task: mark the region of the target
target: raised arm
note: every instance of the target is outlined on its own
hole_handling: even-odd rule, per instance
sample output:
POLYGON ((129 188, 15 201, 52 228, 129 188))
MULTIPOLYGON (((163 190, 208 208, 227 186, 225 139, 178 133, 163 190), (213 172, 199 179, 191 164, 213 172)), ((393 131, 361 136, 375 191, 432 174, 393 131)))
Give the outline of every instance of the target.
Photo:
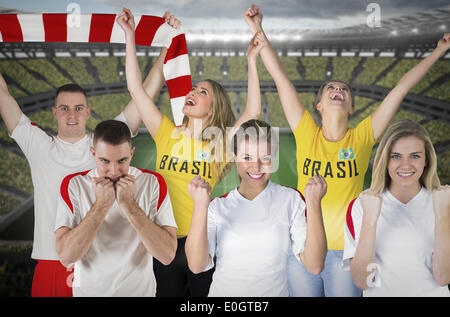
MULTIPOLYGON (((138 64, 136 53, 135 38, 135 27, 134 18, 130 10, 124 8, 117 18, 117 22, 125 32, 126 46, 126 69, 127 87, 139 113, 150 134, 155 137, 162 121, 163 115, 154 103, 151 96, 148 94, 142 83, 140 70, 138 64)), ((154 87, 155 90, 162 85, 164 78, 162 68, 167 49, 163 48, 160 55, 154 64, 150 73, 144 83, 144 85, 154 87)), ((172 16, 167 18, 165 14, 166 21, 176 19, 172 16)), ((179 20, 176 24, 179 26, 179 20)))
POLYGON ((258 55, 261 50, 266 44, 265 39, 259 31, 250 41, 247 51, 248 67, 248 88, 247 101, 245 109, 234 125, 232 132, 228 136, 229 139, 231 139, 236 131, 238 130, 242 123, 252 119, 258 119, 260 115, 261 111, 261 99, 260 86, 257 69, 256 60, 258 55))
POLYGON ((19 106, 15 100, 10 94, 7 87, 6 83, 2 75, 0 73, 0 114, 5 124, 9 134, 11 134, 17 125, 23 113, 19 106))
MULTIPOLYGON (((148 95, 152 101, 155 100, 164 85, 165 80, 163 72, 163 64, 164 60, 167 50, 166 48, 162 48, 160 56, 157 58, 152 67, 151 70, 147 76, 144 81, 143 86, 148 95)), ((123 112, 129 126, 135 135, 141 123, 141 116, 135 100, 132 98, 125 108, 123 112)), ((171 16, 169 11, 166 11, 164 15, 165 21, 171 26, 176 29, 180 28, 181 22, 172 15, 171 16)))
POLYGON ((449 246, 450 236, 450 185, 445 185, 433 191, 433 207, 435 215, 434 251, 432 261, 432 270, 434 278, 440 286, 445 286, 450 283, 450 250, 449 246))
POLYGON ((256 5, 253 5, 244 13, 243 18, 249 26, 253 34, 261 32, 267 43, 260 53, 263 63, 275 82, 282 106, 287 120, 292 131, 296 129, 303 115, 305 108, 299 99, 295 88, 289 79, 277 54, 266 37, 262 27, 262 14, 256 5))
POLYGON ((350 261, 350 271, 356 286, 361 289, 364 290, 370 287, 371 285, 370 275, 373 274, 371 268, 375 263, 375 253, 376 231, 377 224, 381 208, 382 198, 377 194, 371 193, 369 189, 358 196, 362 207, 363 213, 359 238, 354 257, 350 261))
POLYGON ((393 89, 391 90, 377 109, 372 115, 371 119, 372 121, 372 127, 375 139, 381 136, 398 109, 407 93, 420 81, 439 58, 450 48, 450 33, 446 33, 438 43, 437 46, 432 53, 406 73, 399 81, 393 89))
POLYGON ((189 269, 195 274, 203 272, 211 260, 208 247, 208 236, 207 225, 208 209, 211 189, 208 183, 199 176, 195 176, 188 185, 188 192, 191 196, 193 200, 193 209, 190 227, 189 230, 185 245, 185 251, 189 269))
POLYGON ((305 245, 303 253, 299 254, 300 260, 308 271, 313 274, 318 274, 323 270, 325 258, 327 253, 327 244, 325 231, 323 222, 321 204, 321 200, 325 194, 327 189, 327 185, 325 179, 321 176, 317 175, 312 178, 310 178, 308 183, 305 187, 305 196, 307 215, 307 229, 305 245))

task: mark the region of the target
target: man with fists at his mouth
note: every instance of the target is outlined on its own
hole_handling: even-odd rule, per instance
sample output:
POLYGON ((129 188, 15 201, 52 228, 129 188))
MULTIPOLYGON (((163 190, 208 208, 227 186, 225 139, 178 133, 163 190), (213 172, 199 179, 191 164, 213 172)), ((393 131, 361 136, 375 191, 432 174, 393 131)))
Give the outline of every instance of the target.
POLYGON ((131 137, 128 127, 119 121, 109 120, 100 123, 95 129, 94 144, 91 151, 96 163, 96 169, 69 175, 62 182, 58 205, 55 230, 56 236, 56 249, 61 262, 65 267, 74 263, 73 296, 155 296, 156 282, 153 271, 153 256, 166 265, 172 261, 177 246, 176 233, 176 225, 165 181, 159 174, 130 166, 134 150, 131 144, 131 137))

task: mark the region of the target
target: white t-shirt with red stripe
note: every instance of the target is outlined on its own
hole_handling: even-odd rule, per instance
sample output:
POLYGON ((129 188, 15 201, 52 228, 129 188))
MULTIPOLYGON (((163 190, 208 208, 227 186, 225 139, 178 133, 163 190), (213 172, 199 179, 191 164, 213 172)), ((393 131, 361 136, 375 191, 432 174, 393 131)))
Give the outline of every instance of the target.
MULTIPOLYGON (((73 296, 77 297, 84 296, 155 296, 156 290, 156 282, 153 270, 153 257, 144 246, 127 217, 115 201, 99 229, 88 251, 74 266, 73 296)), ((98 177, 97 169, 73 174, 66 177, 61 184, 61 194, 58 203, 55 231, 61 227, 75 228, 84 219, 96 200, 92 187, 92 177, 98 177)), ((167 226, 176 227, 170 200, 165 182, 161 175, 146 170, 130 167, 129 174, 136 177, 136 186, 135 201, 154 223, 160 226, 167 226)))
MULTIPOLYGON (((56 136, 52 136, 48 134, 31 121, 24 113, 10 136, 17 142, 29 162, 34 190, 34 234, 33 249, 31 257, 35 259, 48 260, 59 260, 55 247, 55 235, 53 230, 55 222, 56 208, 61 182, 66 175, 85 170, 95 168, 95 161, 89 149, 93 144, 93 134, 86 134, 84 138, 73 144, 65 141, 56 136)), ((123 122, 127 124, 125 117, 122 112, 115 119, 123 122)))
MULTIPOLYGON (((271 297, 288 296, 286 267, 289 253, 293 252, 297 255, 303 252, 306 238, 306 206, 299 192, 294 189, 269 182, 264 190, 251 201, 241 195, 237 188, 222 197, 213 199, 209 206, 207 223, 209 252, 212 259, 216 258, 216 266, 209 292, 209 297, 224 296, 258 296, 271 297)), ((212 260, 205 271, 214 266, 214 261, 212 260)))
MULTIPOLYGON (((434 245, 435 215, 433 209, 432 193, 424 188, 406 204, 402 203, 387 190, 382 195, 382 206, 376 229, 375 263, 376 271, 369 276, 374 278, 369 288, 362 293, 364 297, 381 296, 450 296, 450 293, 447 286, 441 287, 435 280, 432 273, 432 261, 434 245)), ((359 197, 350 203, 347 214, 345 232, 345 246, 343 258, 343 266, 349 270, 349 260, 354 257, 359 239, 362 221, 363 213, 359 197)))

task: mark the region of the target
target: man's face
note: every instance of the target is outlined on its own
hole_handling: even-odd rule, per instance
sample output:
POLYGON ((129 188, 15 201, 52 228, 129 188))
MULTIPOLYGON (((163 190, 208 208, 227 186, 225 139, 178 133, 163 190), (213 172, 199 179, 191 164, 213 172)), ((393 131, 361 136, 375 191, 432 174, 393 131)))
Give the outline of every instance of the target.
POLYGON ((99 177, 106 177, 115 182, 119 180, 123 176, 128 174, 130 164, 135 148, 133 147, 127 142, 117 145, 112 145, 102 140, 98 140, 94 147, 91 147, 91 152, 95 159, 99 177))
POLYGON ((85 133, 86 122, 90 116, 91 110, 87 105, 87 100, 83 93, 76 92, 61 92, 57 97, 55 101, 55 105, 52 109, 54 116, 58 122, 58 136, 62 138, 64 141, 75 142, 84 137, 86 132, 85 133))

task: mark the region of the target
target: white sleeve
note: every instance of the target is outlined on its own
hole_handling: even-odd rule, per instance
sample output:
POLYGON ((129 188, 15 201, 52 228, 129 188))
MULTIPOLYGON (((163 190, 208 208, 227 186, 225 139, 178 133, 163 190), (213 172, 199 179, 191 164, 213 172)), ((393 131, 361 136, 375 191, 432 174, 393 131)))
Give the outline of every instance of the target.
MULTIPOLYGON (((119 121, 120 121, 124 123, 129 127, 129 125, 123 112, 122 112, 113 119, 119 121)), ((133 134, 133 132, 130 128, 129 130, 130 130, 131 137, 133 137, 137 136, 138 132, 138 128, 136 131, 136 134, 133 134)))
POLYGON ((297 260, 300 261, 299 257, 297 255, 303 253, 305 245, 306 239, 307 227, 306 220, 307 222, 306 213, 306 205, 299 193, 295 192, 293 201, 291 205, 292 210, 290 216, 290 233, 292 244, 292 250, 297 260))
POLYGON ((217 232, 216 219, 215 219, 217 199, 214 199, 214 200, 210 202, 208 209, 207 222, 207 230, 208 248, 210 257, 210 261, 206 268, 203 270, 204 272, 209 270, 214 267, 214 259, 216 252, 217 232))
POLYGON ((22 115, 17 125, 12 132, 11 136, 17 143, 29 161, 38 152, 40 147, 45 143, 52 142, 53 138, 31 121, 26 115, 22 114, 22 115))
POLYGON ((362 207, 360 203, 359 198, 351 201, 348 207, 344 232, 345 243, 343 255, 343 260, 342 265, 344 269, 349 270, 350 268, 350 259, 354 257, 359 239, 362 221, 363 212, 362 207))
POLYGON ((70 185, 71 182, 65 182, 66 178, 65 178, 62 183, 60 192, 58 196, 58 200, 57 204, 55 224, 54 231, 56 232, 59 228, 64 227, 73 228, 77 226, 81 221, 81 214, 79 208, 79 204, 73 189, 70 185))

